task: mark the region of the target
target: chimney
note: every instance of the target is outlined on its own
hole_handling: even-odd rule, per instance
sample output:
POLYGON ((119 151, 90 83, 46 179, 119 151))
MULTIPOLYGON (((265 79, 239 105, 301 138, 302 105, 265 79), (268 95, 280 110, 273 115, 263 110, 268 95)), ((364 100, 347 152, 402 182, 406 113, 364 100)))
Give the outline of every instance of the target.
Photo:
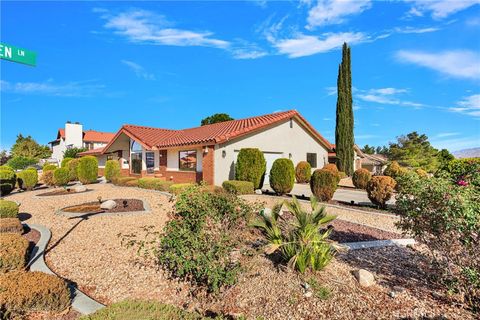
POLYGON ((83 127, 79 122, 73 123, 72 124, 69 120, 65 125, 65 143, 67 147, 75 147, 79 148, 83 147, 83 127))

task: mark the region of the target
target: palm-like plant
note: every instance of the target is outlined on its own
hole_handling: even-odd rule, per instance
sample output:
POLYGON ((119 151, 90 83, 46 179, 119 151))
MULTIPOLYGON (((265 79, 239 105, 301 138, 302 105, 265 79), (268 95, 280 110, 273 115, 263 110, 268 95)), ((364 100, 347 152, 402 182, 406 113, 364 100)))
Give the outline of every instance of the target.
POLYGON ((324 206, 321 207, 316 197, 311 197, 311 210, 310 212, 303 209, 296 197, 293 197, 293 201, 284 203, 292 214, 294 219, 287 220, 280 216, 279 212, 273 212, 270 216, 261 211, 259 220, 255 221, 252 225, 263 230, 269 243, 266 252, 270 254, 279 250, 284 260, 287 261, 289 266, 303 273, 308 268, 315 270, 319 270, 325 267, 332 259, 336 251, 332 241, 328 239, 332 229, 322 230, 326 224, 337 217, 327 214, 324 206))

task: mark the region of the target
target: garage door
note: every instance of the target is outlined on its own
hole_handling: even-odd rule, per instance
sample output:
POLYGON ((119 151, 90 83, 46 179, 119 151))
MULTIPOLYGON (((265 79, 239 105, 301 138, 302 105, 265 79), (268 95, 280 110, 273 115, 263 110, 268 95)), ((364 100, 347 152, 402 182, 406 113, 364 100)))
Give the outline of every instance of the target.
POLYGON ((269 174, 274 161, 279 158, 281 158, 283 157, 283 153, 264 152, 263 151, 266 162, 266 170, 264 184, 264 188, 270 187, 269 186, 269 174))

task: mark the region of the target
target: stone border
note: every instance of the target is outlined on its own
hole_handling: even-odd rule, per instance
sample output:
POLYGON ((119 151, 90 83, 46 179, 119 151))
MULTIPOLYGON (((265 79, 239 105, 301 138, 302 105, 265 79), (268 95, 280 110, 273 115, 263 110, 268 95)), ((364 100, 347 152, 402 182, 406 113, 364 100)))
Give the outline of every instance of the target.
MULTIPOLYGON (((44 253, 51 238, 51 231, 44 226, 41 225, 22 223, 30 228, 39 232, 40 234, 40 239, 31 252, 27 266, 30 268, 30 271, 38 271, 57 276, 47 265, 45 261, 45 257, 44 253)), ((66 282, 72 294, 72 303, 71 301, 72 308, 84 315, 90 314, 106 306, 89 297, 81 291, 69 281, 66 282)))
MULTIPOLYGON (((135 215, 148 214, 152 212, 151 208, 148 202, 143 199, 134 198, 130 198, 133 199, 142 201, 144 209, 143 211, 136 211, 118 212, 110 213, 106 212, 100 213, 77 213, 62 211, 63 209, 68 207, 66 207, 62 208, 55 211, 55 215, 59 215, 64 216, 70 218, 81 218, 85 216, 116 216, 135 215)), ((115 200, 113 199, 106 199, 103 201, 110 200, 115 200)), ((78 204, 76 205, 80 205, 82 204, 78 204)))
POLYGON ((376 248, 394 246, 403 246, 412 245, 416 243, 414 239, 410 238, 406 238, 404 239, 396 239, 384 240, 364 241, 356 242, 342 243, 338 243, 341 245, 346 247, 350 250, 354 250, 372 248, 376 248))

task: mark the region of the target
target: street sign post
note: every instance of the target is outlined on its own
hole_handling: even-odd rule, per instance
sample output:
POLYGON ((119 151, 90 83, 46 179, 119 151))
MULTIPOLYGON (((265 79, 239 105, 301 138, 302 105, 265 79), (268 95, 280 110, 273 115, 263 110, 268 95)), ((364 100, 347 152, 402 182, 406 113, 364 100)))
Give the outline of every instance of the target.
POLYGON ((0 43, 0 59, 7 60, 14 62, 25 64, 31 66, 36 66, 36 52, 20 48, 2 43, 0 43))

